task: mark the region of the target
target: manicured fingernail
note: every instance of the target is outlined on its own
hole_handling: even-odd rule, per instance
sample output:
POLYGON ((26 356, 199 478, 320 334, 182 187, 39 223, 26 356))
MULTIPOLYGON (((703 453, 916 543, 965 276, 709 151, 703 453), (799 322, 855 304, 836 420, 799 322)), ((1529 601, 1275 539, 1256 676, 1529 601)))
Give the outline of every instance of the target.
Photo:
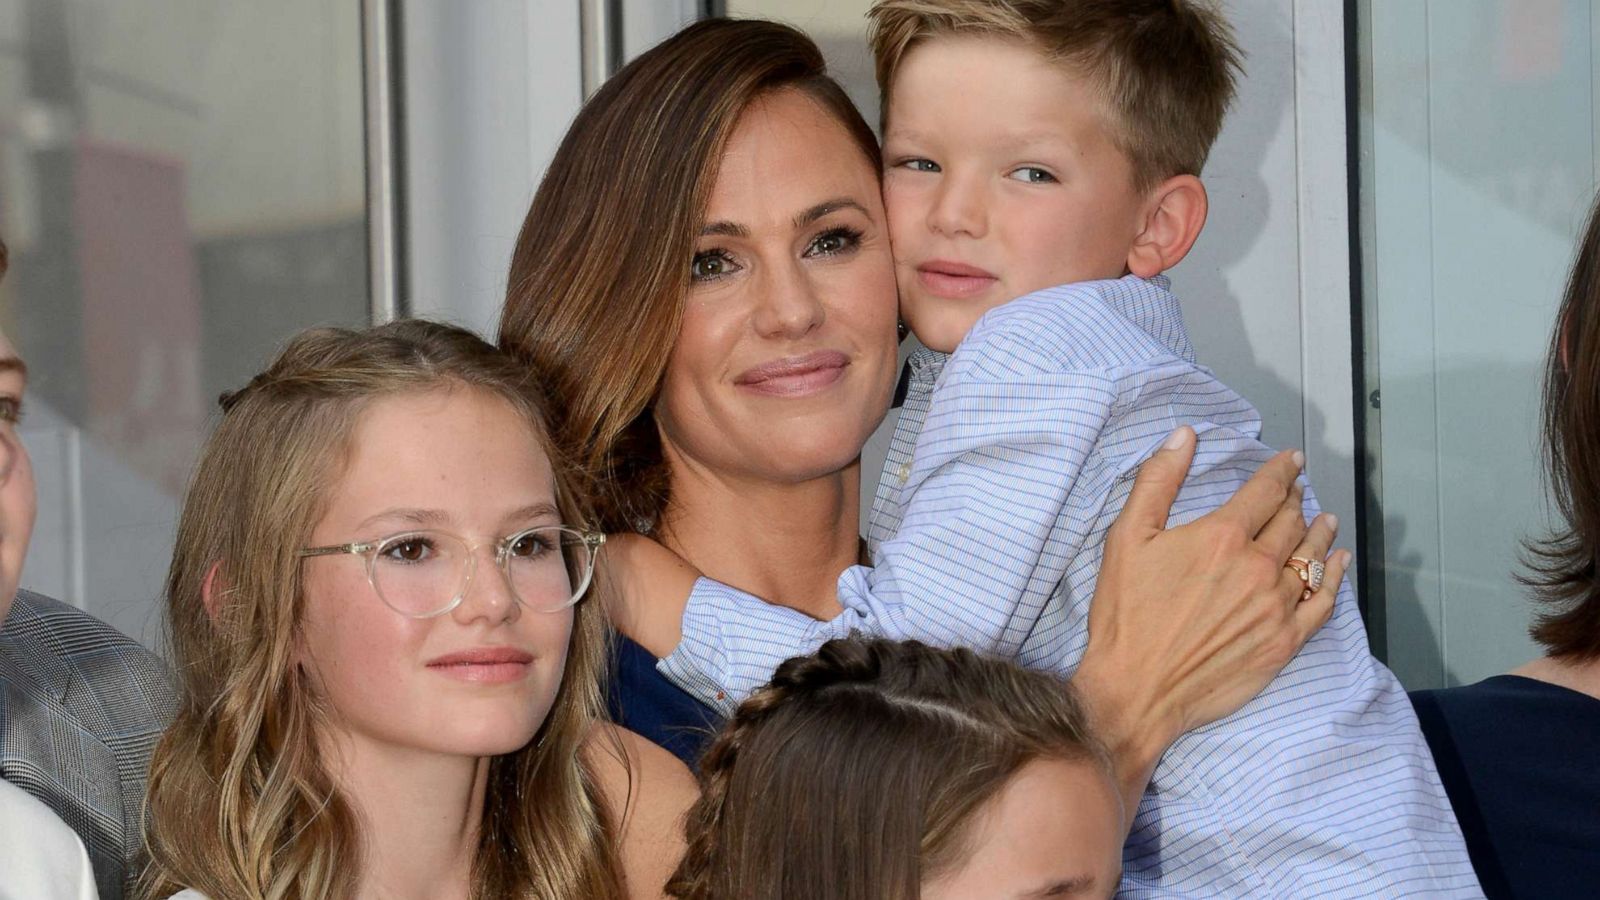
POLYGON ((1298 467, 1303 468, 1305 464, 1305 456, 1302 451, 1296 450, 1292 455, 1292 459, 1297 466, 1298 467))
POLYGON ((1325 518, 1328 525, 1331 529, 1337 530, 1339 523, 1338 517, 1331 513, 1324 513, 1325 518))
POLYGON ((1171 432, 1163 445, 1163 449, 1168 450, 1175 450, 1180 449, 1186 445, 1189 441, 1190 431, 1186 426, 1181 426, 1171 432))

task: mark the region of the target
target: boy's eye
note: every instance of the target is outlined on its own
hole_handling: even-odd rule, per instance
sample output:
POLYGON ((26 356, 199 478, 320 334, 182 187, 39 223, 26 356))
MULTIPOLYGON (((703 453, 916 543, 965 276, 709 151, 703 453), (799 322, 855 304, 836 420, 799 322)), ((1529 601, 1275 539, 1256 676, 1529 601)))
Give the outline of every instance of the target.
POLYGON ((918 172, 940 172, 941 170, 937 163, 924 158, 912 158, 902 161, 899 165, 903 168, 918 172))
POLYGON ((1030 184, 1041 184, 1054 183, 1058 180, 1050 173, 1042 168, 1030 166, 1023 166, 1012 171, 1008 177, 1030 184))
POLYGON ((732 273, 739 269, 727 252, 720 249, 714 249, 695 254, 691 262, 691 280, 696 281, 709 281, 732 273))
POLYGON ((853 228, 837 227, 828 230, 816 236, 804 252, 807 257, 836 255, 853 249, 860 243, 861 233, 853 228))

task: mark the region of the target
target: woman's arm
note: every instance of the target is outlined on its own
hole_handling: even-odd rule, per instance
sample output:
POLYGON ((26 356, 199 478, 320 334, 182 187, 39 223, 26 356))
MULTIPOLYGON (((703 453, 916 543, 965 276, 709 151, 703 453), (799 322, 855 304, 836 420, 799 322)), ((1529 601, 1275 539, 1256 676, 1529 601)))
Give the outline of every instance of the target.
POLYGON ((684 849, 684 814, 699 795, 694 776, 676 757, 633 732, 608 723, 597 726, 585 748, 612 820, 617 825, 618 851, 630 900, 657 900, 664 896, 663 887, 679 862, 684 849))
POLYGON ((1152 456, 1140 469, 1130 498, 1110 531, 1089 617, 1089 646, 1072 682, 1089 707, 1098 733, 1112 751, 1130 824, 1159 757, 1181 734, 1233 713, 1266 687, 1332 613, 1335 597, 1351 556, 1344 550, 1327 557, 1334 534, 1332 517, 1322 516, 1307 530, 1296 480, 1304 458, 1297 452, 1276 455, 1222 507, 1189 524, 1166 530, 1167 516, 1192 461, 1196 442, 1192 433, 1152 456), (1303 582, 1285 563, 1292 556, 1328 559, 1323 588, 1302 602, 1303 582))

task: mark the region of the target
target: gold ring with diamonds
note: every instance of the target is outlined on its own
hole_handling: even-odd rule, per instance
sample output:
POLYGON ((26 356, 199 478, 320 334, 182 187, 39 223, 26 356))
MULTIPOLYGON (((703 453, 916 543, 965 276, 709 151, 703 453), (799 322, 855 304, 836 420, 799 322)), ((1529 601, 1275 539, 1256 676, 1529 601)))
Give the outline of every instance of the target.
POLYGON ((1301 557, 1291 557, 1284 565, 1294 570, 1305 586, 1301 599, 1305 600, 1322 587, 1325 575, 1325 562, 1301 557))

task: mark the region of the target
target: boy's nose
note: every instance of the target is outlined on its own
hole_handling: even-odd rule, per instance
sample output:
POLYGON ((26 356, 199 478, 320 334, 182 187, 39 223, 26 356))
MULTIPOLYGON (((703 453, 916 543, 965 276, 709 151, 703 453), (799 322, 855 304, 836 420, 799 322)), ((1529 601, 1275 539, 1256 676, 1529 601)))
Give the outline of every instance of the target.
POLYGON ((929 211, 928 226, 934 232, 946 237, 962 235, 970 237, 981 237, 986 234, 987 226, 986 206, 982 187, 971 179, 945 178, 934 198, 934 202, 929 211))

